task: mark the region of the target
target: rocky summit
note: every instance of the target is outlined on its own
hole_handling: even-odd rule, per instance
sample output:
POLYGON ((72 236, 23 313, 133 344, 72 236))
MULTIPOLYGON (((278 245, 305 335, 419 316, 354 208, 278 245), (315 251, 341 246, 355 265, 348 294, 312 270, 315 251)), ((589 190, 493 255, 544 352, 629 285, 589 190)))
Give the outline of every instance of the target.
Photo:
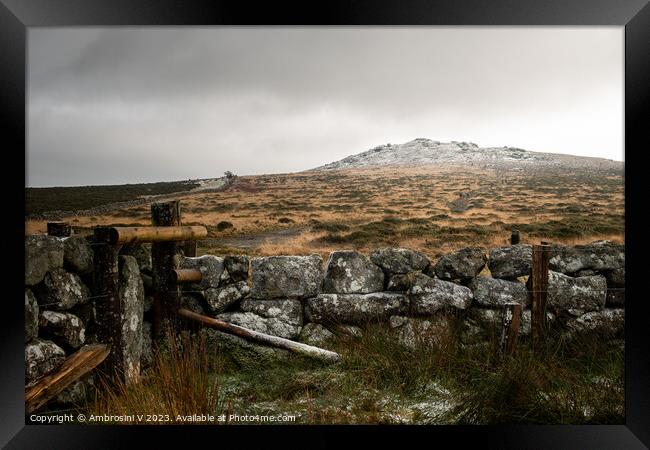
POLYGON ((519 148, 505 146, 501 147, 480 147, 476 144, 471 142, 443 142, 422 138, 418 138, 403 144, 387 144, 378 146, 368 150, 316 168, 311 170, 332 170, 355 169, 385 166, 459 165, 471 165, 484 168, 507 168, 511 169, 540 168, 579 168, 608 171, 621 171, 623 167, 623 162, 600 158, 576 156, 572 155, 529 151, 519 148))

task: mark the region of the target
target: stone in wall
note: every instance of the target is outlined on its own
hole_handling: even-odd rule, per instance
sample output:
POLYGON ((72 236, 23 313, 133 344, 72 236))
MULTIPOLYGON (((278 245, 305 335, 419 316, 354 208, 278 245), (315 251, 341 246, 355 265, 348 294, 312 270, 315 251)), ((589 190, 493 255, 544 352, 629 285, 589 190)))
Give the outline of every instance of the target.
POLYGON ((92 372, 85 376, 75 382, 56 396, 54 402, 59 405, 68 406, 79 406, 84 404, 91 396, 95 389, 95 385, 92 372))
POLYGON ((439 314, 428 318, 415 318, 403 316, 392 316, 389 320, 389 324, 392 331, 399 343, 411 349, 417 349, 422 347, 437 346, 443 345, 450 340, 452 336, 450 323, 447 317, 443 314, 439 314))
POLYGON ((445 280, 466 280, 476 277, 482 271, 486 264, 487 260, 484 249, 480 248, 464 248, 455 252, 443 256, 438 260, 434 266, 435 275, 439 278, 445 280))
POLYGON ((224 312, 227 308, 246 297, 251 292, 246 281, 241 281, 236 283, 228 285, 224 287, 211 289, 206 289, 203 294, 212 314, 215 315, 224 312))
POLYGON ((607 280, 608 287, 614 287, 621 288, 625 287, 625 267, 614 269, 606 271, 603 274, 607 280))
POLYGON ((140 271, 144 272, 151 273, 152 269, 151 243, 132 243, 123 245, 119 253, 120 255, 133 256, 137 261, 140 271))
POLYGON ((617 290, 617 288, 612 288, 616 290, 608 290, 606 300, 606 306, 611 307, 625 307, 625 290, 617 290))
POLYGON ((519 303, 524 307, 529 306, 530 300, 526 286, 522 283, 517 281, 510 281, 494 278, 479 276, 470 281, 468 286, 472 291, 475 300, 478 305, 486 307, 495 307, 514 302, 519 303))
POLYGON ((588 312, 601 310, 605 305, 607 293, 607 286, 605 277, 599 275, 595 276, 581 277, 572 277, 556 272, 549 270, 549 278, 547 302, 550 309, 557 314, 565 312, 573 316, 578 316, 588 312))
POLYGON ((227 271, 232 282, 246 281, 248 278, 250 261, 248 256, 240 255, 229 255, 224 258, 225 267, 227 271))
POLYGON ((223 258, 211 255, 204 255, 199 257, 182 257, 180 263, 180 268, 185 269, 198 269, 202 274, 202 280, 198 283, 190 283, 188 289, 198 290, 202 290, 219 287, 222 275, 225 267, 223 258))
POLYGON ((55 310, 68 310, 79 304, 88 303, 90 296, 90 291, 77 274, 70 273, 61 268, 56 268, 47 273, 42 282, 34 288, 34 292, 40 305, 45 305, 48 309, 55 310))
MULTIPOLYGON (((473 308, 469 310, 465 325, 464 336, 466 340, 480 340, 487 339, 488 336, 499 336, 501 332, 503 320, 503 308, 473 308)), ((520 337, 530 335, 531 331, 531 309, 524 309, 522 313, 519 332, 520 337)), ((551 322, 555 320, 555 315, 547 311, 547 322, 551 322)))
POLYGON ((198 314, 205 315, 205 311, 201 303, 198 299, 193 296, 189 294, 183 294, 180 299, 180 304, 181 308, 187 309, 198 314))
POLYGON ((554 246, 552 252, 549 262, 549 268, 554 271, 566 274, 574 274, 582 270, 593 270, 601 272, 624 268, 625 264, 625 245, 615 244, 609 241, 597 241, 586 245, 566 246, 554 246))
POLYGON ((206 328, 200 332, 205 333, 207 342, 209 348, 220 354, 225 355, 235 363, 241 370, 257 370, 265 368, 280 361, 288 361, 291 357, 291 353, 287 350, 254 343, 233 335, 221 332, 217 330, 206 328))
POLYGON ((63 349, 51 341, 36 338, 25 346, 25 377, 26 383, 30 383, 41 376, 59 367, 65 359, 65 353, 63 349))
POLYGON ((132 256, 121 255, 119 259, 119 289, 118 294, 123 306, 122 314, 120 318, 122 326, 123 346, 120 350, 125 366, 127 383, 136 382, 139 378, 142 347, 142 331, 144 300, 144 289, 137 260, 132 256))
POLYGON ((25 342, 29 342, 38 336, 38 325, 39 307, 35 297, 30 289, 25 289, 25 342))
POLYGON ((25 237, 25 285, 32 286, 42 282, 47 273, 58 268, 62 268, 64 260, 64 250, 63 241, 59 238, 51 236, 37 235, 25 237))
POLYGON ((336 335, 320 324, 314 323, 307 323, 302 329, 298 341, 311 345, 320 347, 325 346, 332 342, 336 337, 336 335))
POLYGON ((287 298, 306 298, 318 295, 323 281, 322 264, 322 259, 320 255, 312 255, 308 256, 276 256, 257 258, 252 259, 252 280, 251 297, 258 299, 287 298))
POLYGON ((384 288, 384 272, 367 257, 355 251, 335 251, 330 254, 324 279, 323 286, 323 292, 328 293, 364 293, 381 292, 384 288))
POLYGON ((86 237, 77 235, 63 238, 64 248, 64 264, 67 269, 78 274, 87 274, 92 272, 94 266, 93 257, 93 251, 86 237))
POLYGON ((300 334, 302 326, 302 306, 300 301, 288 299, 278 300, 249 300, 242 301, 241 308, 243 312, 234 312, 219 314, 217 318, 233 324, 248 328, 259 332, 290 339, 296 339, 300 334))
POLYGON ((607 308, 602 310, 585 313, 574 320, 566 322, 568 330, 566 336, 571 338, 588 333, 595 333, 610 339, 623 338, 625 325, 625 310, 621 308, 607 308))
POLYGON ((389 275, 393 274, 415 272, 424 270, 430 263, 429 259, 425 254, 406 248, 382 248, 372 252, 370 256, 371 261, 379 266, 389 275))
POLYGON ((471 305, 473 296, 472 292, 469 288, 450 282, 432 278, 420 273, 416 278, 412 287, 408 292, 412 313, 418 315, 427 315, 432 314, 444 308, 468 309, 471 305))
POLYGON ((390 277, 387 286, 387 291, 396 292, 406 292, 412 287, 415 280, 420 272, 413 272, 406 274, 395 274, 390 277))
POLYGON ((526 275, 530 275, 532 263, 532 246, 527 244, 519 244, 511 246, 491 249, 488 260, 488 267, 493 278, 514 279, 526 275))
POLYGON ((85 342, 85 327, 81 320, 76 316, 72 314, 63 312, 45 310, 40 312, 39 317, 39 325, 41 333, 41 337, 52 341, 62 348, 67 349, 75 350, 81 347, 85 342))
POLYGON ((403 313, 408 309, 408 300, 406 296, 398 293, 381 292, 366 294, 322 294, 316 297, 308 299, 305 310, 306 315, 310 322, 325 323, 361 324, 373 321, 386 320, 392 315, 403 313))

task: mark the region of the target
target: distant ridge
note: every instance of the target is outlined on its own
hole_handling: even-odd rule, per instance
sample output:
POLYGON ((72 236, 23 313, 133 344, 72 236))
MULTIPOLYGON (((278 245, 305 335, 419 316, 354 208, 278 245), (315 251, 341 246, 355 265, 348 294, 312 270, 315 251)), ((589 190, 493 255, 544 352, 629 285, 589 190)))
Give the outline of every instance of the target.
POLYGON ((582 168, 591 170, 614 171, 622 171, 624 167, 623 162, 600 158, 550 153, 534 152, 512 147, 479 147, 476 143, 451 141, 446 143, 423 138, 418 138, 403 144, 387 144, 378 146, 371 149, 313 169, 315 171, 321 171, 388 166, 457 165, 469 165, 487 168, 535 169, 540 168, 582 168))

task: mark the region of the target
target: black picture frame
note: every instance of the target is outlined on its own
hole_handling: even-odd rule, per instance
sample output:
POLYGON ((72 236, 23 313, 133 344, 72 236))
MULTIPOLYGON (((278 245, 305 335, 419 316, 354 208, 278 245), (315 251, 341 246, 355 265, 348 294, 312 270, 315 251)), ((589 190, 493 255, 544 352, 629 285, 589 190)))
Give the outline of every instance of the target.
MULTIPOLYGON (((331 427, 327 426, 259 427, 150 427, 50 425, 25 425, 24 398, 23 310, 18 303, 20 284, 10 280, 2 311, 0 381, 2 412, 0 420, 0 444, 12 449, 99 448, 125 447, 136 438, 143 439, 152 447, 157 440, 176 447, 198 445, 199 439, 208 437, 211 446, 226 446, 226 440, 237 440, 238 446, 245 446, 252 439, 263 441, 265 446, 275 440, 285 440, 287 445, 314 446, 342 445, 350 441, 353 434, 387 445, 463 446, 468 444, 488 448, 546 448, 633 449, 650 447, 650 359, 648 355, 648 301, 643 296, 641 270, 647 270, 643 258, 646 238, 642 229, 645 187, 643 158, 647 143, 650 72, 650 6, 647 0, 465 0, 429 1, 425 0, 377 1, 259 2, 208 0, 195 1, 171 0, 0 0, 0 109, 4 139, 13 143, 4 149, 16 155, 25 150, 26 126, 26 36, 28 27, 63 26, 157 25, 611 25, 625 26, 625 186, 627 275, 626 328, 626 425, 560 426, 451 426, 331 427)), ((6 223, 17 236, 4 246, 18 258, 4 257, 12 262, 19 278, 22 270, 15 261, 25 261, 19 232, 24 234, 24 217, 17 206, 6 223)), ((5 186, 5 195, 24 201, 24 190, 19 186, 20 170, 12 169, 18 179, 5 186)))

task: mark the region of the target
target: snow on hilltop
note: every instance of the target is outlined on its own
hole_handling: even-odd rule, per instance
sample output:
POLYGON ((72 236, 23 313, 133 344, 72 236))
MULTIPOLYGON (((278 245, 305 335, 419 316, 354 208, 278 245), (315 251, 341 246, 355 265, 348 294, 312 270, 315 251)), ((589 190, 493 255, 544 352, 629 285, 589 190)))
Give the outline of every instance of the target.
POLYGON ((479 147, 476 143, 454 141, 446 143, 423 138, 418 138, 403 144, 385 144, 355 155, 312 169, 316 171, 350 169, 393 165, 406 166, 439 165, 473 165, 486 168, 507 167, 514 168, 521 167, 539 168, 548 167, 581 168, 619 171, 623 169, 623 162, 614 161, 608 159, 549 153, 534 152, 512 147, 479 147))

